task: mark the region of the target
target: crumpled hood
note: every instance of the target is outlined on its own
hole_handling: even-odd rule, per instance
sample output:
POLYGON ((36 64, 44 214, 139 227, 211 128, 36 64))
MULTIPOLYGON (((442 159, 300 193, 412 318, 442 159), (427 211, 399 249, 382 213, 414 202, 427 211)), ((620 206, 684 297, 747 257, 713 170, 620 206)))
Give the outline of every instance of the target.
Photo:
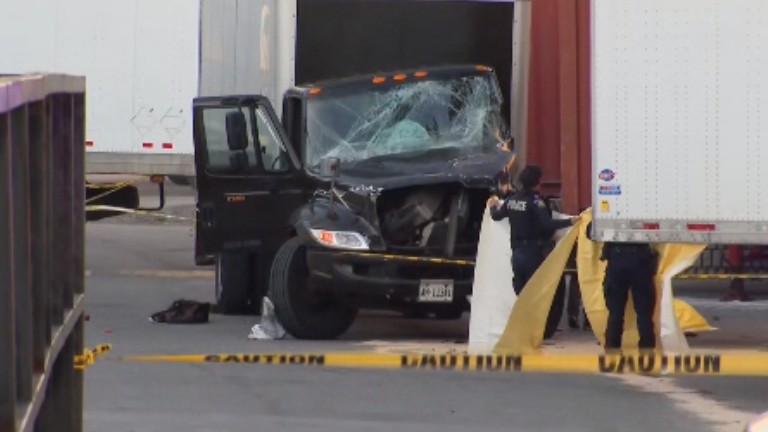
POLYGON ((439 161, 382 160, 369 167, 362 164, 346 170, 342 166, 340 178, 336 181, 339 188, 355 192, 365 192, 413 186, 452 182, 459 182, 468 187, 492 187, 499 172, 503 171, 510 161, 514 154, 510 152, 500 150, 496 152, 477 154, 439 161))

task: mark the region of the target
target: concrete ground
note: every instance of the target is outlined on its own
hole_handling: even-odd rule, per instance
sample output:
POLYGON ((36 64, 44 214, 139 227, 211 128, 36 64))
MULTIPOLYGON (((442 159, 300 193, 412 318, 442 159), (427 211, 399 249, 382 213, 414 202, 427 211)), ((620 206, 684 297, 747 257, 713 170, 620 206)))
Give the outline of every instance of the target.
MULTIPOLYGON (((354 370, 218 364, 170 364, 124 363, 102 359, 86 371, 86 431, 94 431, 381 431, 398 430, 421 431, 614 431, 619 430, 740 431, 745 421, 768 409, 768 378, 648 378, 636 376, 458 373, 436 372, 354 370)), ((87 313, 87 346, 111 342, 114 355, 261 352, 295 352, 357 350, 387 352, 455 348, 461 350, 467 334, 468 316, 456 321, 413 320, 386 313, 365 313, 341 340, 330 342, 286 340, 257 342, 246 339, 251 327, 259 321, 256 317, 211 315, 211 323, 200 325, 168 325, 151 323, 147 317, 179 298, 213 301, 211 268, 194 266, 193 253, 194 234, 188 221, 165 222, 151 217, 123 216, 87 225, 87 313)), ((691 339, 692 346, 767 347, 768 341, 768 291, 758 286, 748 287, 758 301, 746 304, 718 303, 723 284, 686 283, 677 291, 720 330, 691 339)), ((171 185, 168 213, 191 216, 192 191, 171 185)), ((547 349, 595 343, 589 332, 563 330, 547 349)))

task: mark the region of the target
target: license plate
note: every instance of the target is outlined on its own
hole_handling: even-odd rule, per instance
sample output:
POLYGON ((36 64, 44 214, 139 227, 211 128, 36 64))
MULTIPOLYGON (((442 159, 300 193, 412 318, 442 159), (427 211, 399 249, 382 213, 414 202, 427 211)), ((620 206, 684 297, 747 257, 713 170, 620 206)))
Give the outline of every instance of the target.
POLYGON ((418 302, 452 302, 453 300, 454 282, 451 280, 422 280, 420 284, 418 302))

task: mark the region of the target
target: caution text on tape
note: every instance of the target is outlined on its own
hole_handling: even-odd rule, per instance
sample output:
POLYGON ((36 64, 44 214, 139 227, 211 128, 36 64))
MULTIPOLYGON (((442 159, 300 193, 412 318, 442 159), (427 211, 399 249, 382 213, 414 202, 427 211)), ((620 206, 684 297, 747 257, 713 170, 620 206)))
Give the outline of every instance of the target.
POLYGON ((480 355, 458 354, 402 354, 358 353, 279 353, 271 354, 255 353, 251 354, 222 354, 131 356, 121 357, 115 360, 130 362, 240 364, 257 365, 282 365, 311 367, 370 368, 416 370, 498 372, 516 373, 520 372, 603 374, 687 375, 768 376, 768 354, 726 354, 706 353, 663 355, 570 355, 566 354, 544 355, 480 355))

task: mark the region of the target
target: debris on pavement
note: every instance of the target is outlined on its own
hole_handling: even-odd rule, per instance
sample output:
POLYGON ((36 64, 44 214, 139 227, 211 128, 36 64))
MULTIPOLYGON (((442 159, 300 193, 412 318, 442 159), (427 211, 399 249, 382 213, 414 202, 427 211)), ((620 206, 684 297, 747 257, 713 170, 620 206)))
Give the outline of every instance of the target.
POLYGON ((180 299, 173 302, 170 307, 162 311, 154 313, 149 317, 150 321, 158 323, 179 324, 189 324, 208 323, 211 307, 210 303, 205 303, 192 300, 180 299))
POLYGON ((282 339, 286 333, 274 312, 274 306, 270 299, 264 296, 262 307, 262 318, 261 323, 257 324, 252 327, 251 332, 248 336, 249 339, 256 340, 263 340, 282 339))

